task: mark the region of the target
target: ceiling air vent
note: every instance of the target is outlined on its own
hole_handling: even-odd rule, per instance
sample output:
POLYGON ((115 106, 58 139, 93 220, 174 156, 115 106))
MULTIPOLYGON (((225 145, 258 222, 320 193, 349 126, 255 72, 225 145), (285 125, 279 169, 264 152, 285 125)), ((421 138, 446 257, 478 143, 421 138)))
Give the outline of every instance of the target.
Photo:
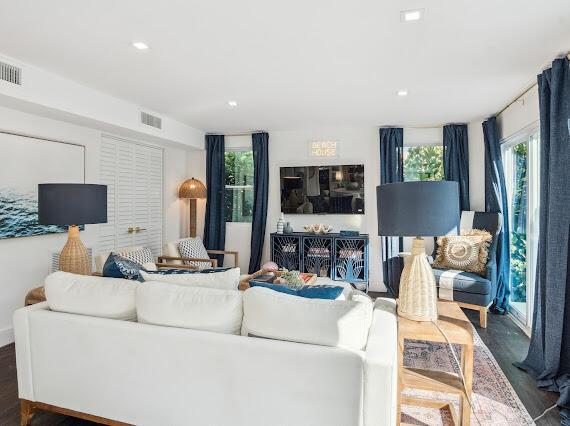
POLYGON ((0 61, 0 80, 2 80, 14 84, 21 85, 21 75, 22 71, 21 68, 0 61))
POLYGON ((155 128, 160 129, 162 128, 162 122, 161 118, 150 114, 145 112, 141 112, 141 123, 155 128))

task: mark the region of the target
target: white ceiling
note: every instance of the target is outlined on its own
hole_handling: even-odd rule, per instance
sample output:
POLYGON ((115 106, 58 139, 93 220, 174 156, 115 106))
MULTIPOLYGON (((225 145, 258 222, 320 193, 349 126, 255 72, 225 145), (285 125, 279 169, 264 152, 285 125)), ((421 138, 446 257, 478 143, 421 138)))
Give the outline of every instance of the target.
POLYGON ((421 125, 468 121, 491 114, 533 82, 537 73, 558 54, 570 50, 570 0, 377 0, 373 1, 293 0, 282 1, 258 0, 152 0, 62 0, 56 1, 0 0, 0 48, 1 52, 208 131, 277 130, 338 126, 421 125), (400 23, 400 10, 426 8, 425 19, 419 23, 400 23), (150 45, 149 51, 139 52, 129 44, 138 39, 150 45), (403 99, 396 96, 397 90, 406 88, 410 94, 403 99), (229 108, 227 100, 238 100, 238 108, 229 108))

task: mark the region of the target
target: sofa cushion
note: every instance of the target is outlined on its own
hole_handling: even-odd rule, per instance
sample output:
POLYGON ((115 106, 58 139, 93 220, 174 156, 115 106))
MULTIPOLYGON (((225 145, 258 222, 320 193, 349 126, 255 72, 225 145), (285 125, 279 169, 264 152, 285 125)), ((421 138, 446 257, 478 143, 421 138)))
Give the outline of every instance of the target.
POLYGON ((145 281, 158 281, 168 283, 183 285, 231 290, 237 290, 239 284, 240 272, 240 268, 231 268, 227 269, 223 268, 221 269, 212 269, 204 271, 205 272, 188 270, 190 272, 180 273, 164 273, 160 270, 153 272, 141 271, 141 275, 145 281))
MULTIPOLYGON (((477 274, 469 272, 458 271, 453 280, 453 291, 480 294, 491 294, 491 282, 477 274)), ((439 286, 439 282, 442 274, 448 271, 435 268, 433 269, 437 286, 439 286)))
POLYGON ((372 318, 373 303, 363 298, 356 300, 329 300, 301 298, 260 287, 248 288, 244 293, 244 314, 241 334, 266 338, 360 350, 365 347, 372 318))
POLYGON ((343 293, 344 287, 328 285, 304 285, 296 287, 253 280, 249 280, 250 287, 264 287, 278 292, 306 298, 321 299, 329 299, 333 300, 338 298, 343 293))
POLYGON ((139 284, 131 280, 79 275, 59 271, 51 274, 45 280, 45 290, 46 298, 49 308, 54 311, 108 318, 126 320, 136 320, 135 289, 139 284))
MULTIPOLYGON (((208 253, 203 243, 201 238, 198 236, 194 238, 187 238, 179 240, 179 251, 182 257, 190 258, 205 259, 209 259, 208 253)), ((200 268, 207 268, 213 266, 208 262, 186 261, 183 263, 200 268)))
POLYGON ((234 290, 225 290, 175 285, 159 282, 148 282, 138 286, 136 293, 136 304, 138 321, 144 323, 158 325, 209 331, 228 334, 239 334, 241 329, 243 311, 242 306, 242 292, 234 290))

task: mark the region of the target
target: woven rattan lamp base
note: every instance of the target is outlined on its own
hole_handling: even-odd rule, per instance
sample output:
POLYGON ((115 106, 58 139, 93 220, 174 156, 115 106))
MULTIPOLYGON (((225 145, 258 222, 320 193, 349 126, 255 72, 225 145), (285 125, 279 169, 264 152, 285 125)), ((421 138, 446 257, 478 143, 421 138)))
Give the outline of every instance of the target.
POLYGON ((401 275, 399 292, 398 315, 405 318, 416 321, 432 321, 437 320, 438 316, 437 309, 437 293, 434 274, 432 269, 426 257, 424 240, 418 237, 413 240, 412 247, 412 254, 404 259, 404 268, 401 275))
POLYGON ((68 239, 60 255, 59 262, 59 266, 61 271, 84 275, 91 275, 91 266, 89 259, 88 253, 80 238, 80 232, 78 226, 70 226, 68 232, 68 239))

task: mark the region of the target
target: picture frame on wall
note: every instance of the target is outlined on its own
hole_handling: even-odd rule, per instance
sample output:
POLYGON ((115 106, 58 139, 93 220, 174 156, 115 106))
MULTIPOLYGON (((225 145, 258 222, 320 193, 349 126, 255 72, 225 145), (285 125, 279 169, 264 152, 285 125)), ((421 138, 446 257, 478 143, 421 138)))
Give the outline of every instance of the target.
POLYGON ((77 144, 0 131, 0 144, 3 150, 3 154, 0 158, 0 239, 16 238, 57 233, 67 232, 67 227, 52 225, 38 225, 38 183, 85 183, 85 146, 77 144))

